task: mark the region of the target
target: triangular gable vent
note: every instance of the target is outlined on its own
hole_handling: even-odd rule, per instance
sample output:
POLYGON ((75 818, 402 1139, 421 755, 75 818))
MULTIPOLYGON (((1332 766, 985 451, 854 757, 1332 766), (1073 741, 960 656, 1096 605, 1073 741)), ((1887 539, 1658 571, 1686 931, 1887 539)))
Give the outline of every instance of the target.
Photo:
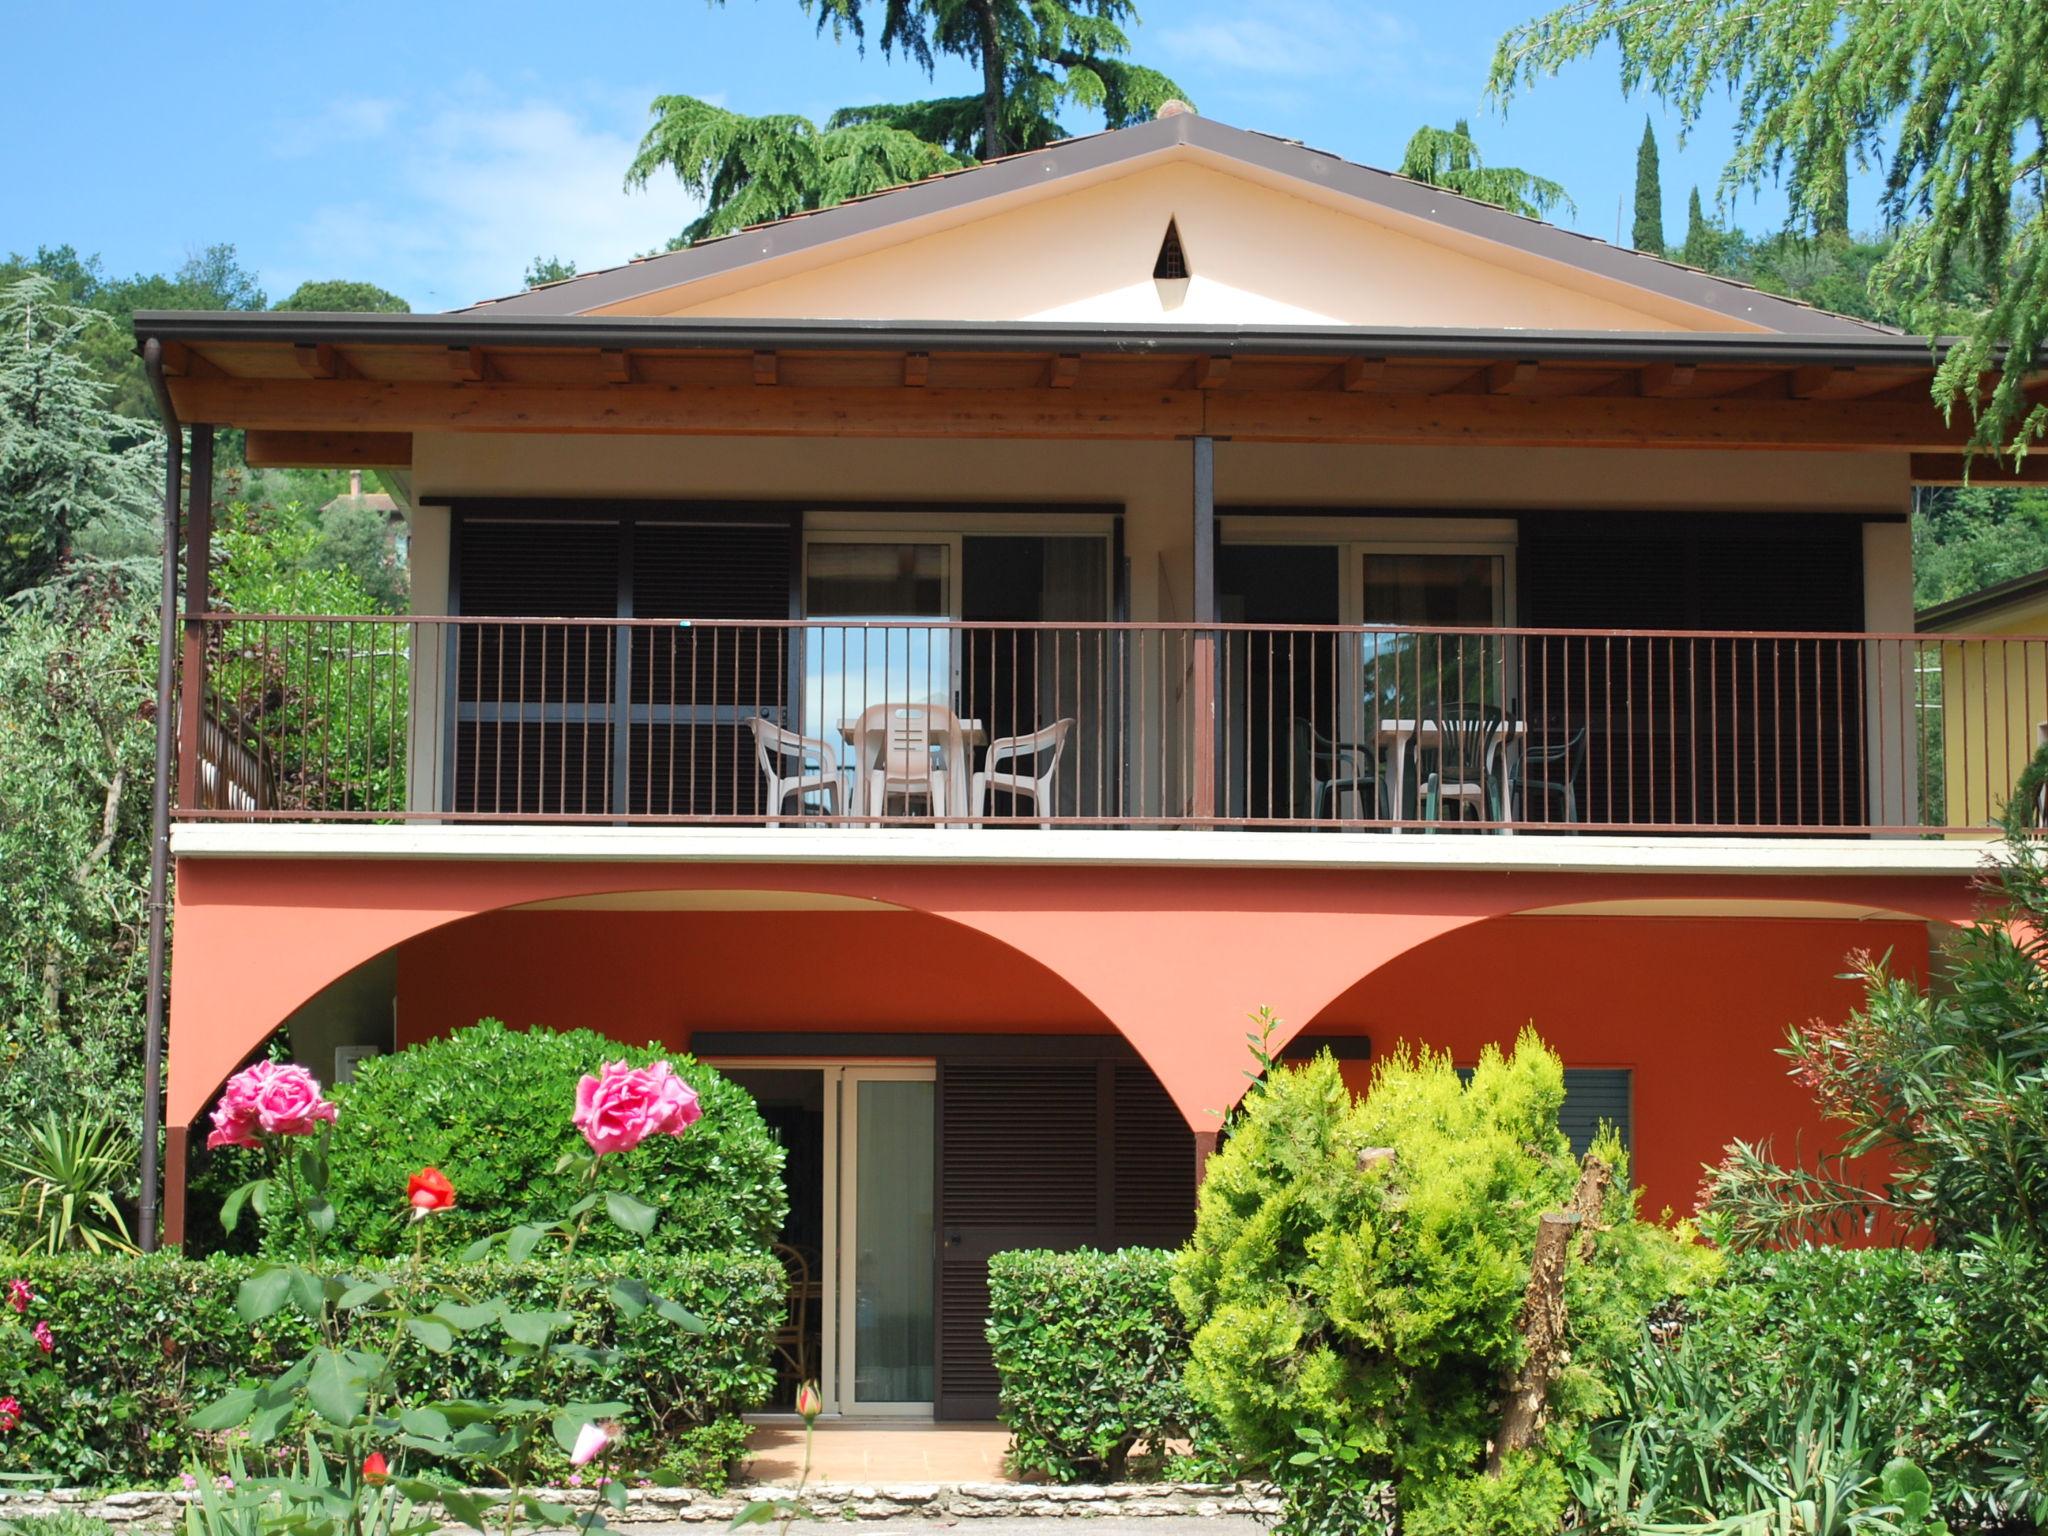
POLYGON ((1188 279, 1191 274, 1175 221, 1170 219, 1157 257, 1152 275, 1157 280, 1188 279))

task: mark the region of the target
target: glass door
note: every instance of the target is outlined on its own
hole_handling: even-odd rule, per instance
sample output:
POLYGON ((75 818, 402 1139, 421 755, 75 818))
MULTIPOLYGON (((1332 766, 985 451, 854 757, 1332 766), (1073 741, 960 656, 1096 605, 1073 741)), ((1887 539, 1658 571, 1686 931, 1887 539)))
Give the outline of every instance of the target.
POLYGON ((1487 550, 1364 549, 1358 557, 1362 624, 1440 632, 1366 636, 1361 658, 1366 704, 1387 716, 1505 709, 1509 694, 1510 651, 1503 637, 1482 633, 1506 623, 1508 560, 1502 552, 1487 550))
POLYGON ((934 1402, 935 1316, 934 1306, 935 1074, 931 1067, 849 1067, 843 1072, 840 1123, 841 1274, 839 1336, 845 1354, 839 1374, 841 1411, 848 1414, 929 1416, 934 1402))
POLYGON ((917 621, 954 619, 958 613, 959 539, 945 535, 891 540, 873 535, 812 534, 805 543, 804 617, 860 621, 843 626, 812 624, 805 631, 804 733, 837 740, 842 722, 850 722, 871 705, 890 703, 953 703, 958 683, 952 630, 917 621))

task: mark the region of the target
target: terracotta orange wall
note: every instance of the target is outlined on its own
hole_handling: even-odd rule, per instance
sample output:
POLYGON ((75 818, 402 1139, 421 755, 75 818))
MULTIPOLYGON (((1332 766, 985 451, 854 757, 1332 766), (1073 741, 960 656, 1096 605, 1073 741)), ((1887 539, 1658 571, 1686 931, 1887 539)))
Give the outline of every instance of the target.
MULTIPOLYGON (((1703 1164, 1715 1162, 1728 1140, 1771 1138, 1781 1155, 1833 1145, 1830 1135, 1776 1053, 1789 1023, 1844 1016, 1859 995, 1855 984, 1838 979, 1852 950, 1891 951, 1900 970, 1924 976, 1928 957, 1928 931, 1920 923, 1588 917, 1505 918, 1446 935, 1405 954, 1340 998, 1311 1027, 1315 1033, 1369 1033, 1376 1055, 1403 1039, 1451 1051, 1459 1064, 1470 1064, 1489 1041, 1506 1046, 1531 1022, 1569 1066, 1631 1068, 1634 1171, 1647 1210, 1691 1214, 1703 1164)), ((1362 1090, 1371 1064, 1347 1064, 1347 1080, 1362 1090)))
POLYGON ((520 1026, 589 1027, 630 1042, 656 1041, 681 1050, 694 1030, 807 1030, 1109 1032, 1108 1022, 1070 987, 1015 950, 944 920, 911 913, 616 912, 499 912, 468 919, 410 940, 399 949, 398 1026, 400 1045, 439 1035, 489 1014, 520 1026))

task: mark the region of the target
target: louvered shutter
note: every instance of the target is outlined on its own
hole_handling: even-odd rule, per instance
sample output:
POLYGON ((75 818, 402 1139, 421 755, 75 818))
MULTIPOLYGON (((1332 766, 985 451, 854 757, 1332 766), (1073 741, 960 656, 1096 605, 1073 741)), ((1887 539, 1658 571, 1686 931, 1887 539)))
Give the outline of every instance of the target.
POLYGON ((1041 1056, 995 1059, 981 1055, 939 1062, 937 1353, 937 1416, 950 1419, 994 1417, 999 1387, 985 1335, 988 1300, 987 1263, 992 1254, 1012 1249, 1178 1245, 1192 1232, 1194 1193, 1193 1134, 1149 1069, 1133 1058, 1058 1059, 1041 1056))
MULTIPOLYGON (((604 630, 540 625, 462 626, 456 631, 457 679, 453 743, 447 772, 455 810, 525 815, 602 813, 608 809, 613 742, 609 724, 615 661, 611 639, 604 630)), ((612 617, 618 602, 621 527, 614 520, 531 518, 462 520, 457 538, 457 592, 460 612, 469 615, 520 617, 612 617)))
POLYGON ((1583 1156, 1602 1122, 1613 1126, 1619 1134, 1625 1150, 1632 1146, 1631 1104, 1631 1072, 1626 1069, 1565 1068, 1564 1075, 1565 1098, 1559 1114, 1560 1127, 1569 1139, 1574 1155, 1583 1156))
MULTIPOLYGON (((788 630, 680 625, 672 629, 636 627, 633 632, 635 716, 628 758, 629 806, 638 815, 760 815, 761 785, 743 719, 764 713, 786 720, 791 658, 788 630)), ((637 619, 782 620, 788 616, 793 535, 787 523, 645 522, 636 525, 632 553, 633 614, 637 619)))
MULTIPOLYGON (((1844 825, 1863 819, 1861 646, 1828 640, 1778 644, 1732 639, 1696 644, 1644 637, 1532 638, 1525 650, 1521 688, 1533 748, 1561 743, 1583 726, 1588 734, 1580 820, 1628 823, 1844 825)), ((1519 603, 1524 623, 1537 628, 1854 632, 1862 623, 1861 522, 1848 518, 1757 517, 1746 518, 1526 519, 1521 538, 1519 603)), ((1531 813, 1562 816, 1558 802, 1538 800, 1531 813)))

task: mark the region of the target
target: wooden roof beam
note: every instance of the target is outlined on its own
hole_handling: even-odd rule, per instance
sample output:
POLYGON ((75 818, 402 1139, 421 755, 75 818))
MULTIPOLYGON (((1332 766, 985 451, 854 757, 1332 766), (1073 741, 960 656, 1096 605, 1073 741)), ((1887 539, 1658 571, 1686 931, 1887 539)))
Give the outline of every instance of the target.
POLYGON ((1537 379, 1539 364, 1530 360, 1505 360, 1489 365, 1485 372, 1485 388, 1489 395, 1523 395, 1532 392, 1537 379))
POLYGON ((334 380, 358 377, 355 371, 349 367, 345 359, 331 343, 299 343, 294 345, 294 353, 302 372, 311 379, 334 380))
POLYGON ((1387 367, 1386 359, 1354 357, 1344 360, 1340 380, 1342 389, 1348 392, 1360 392, 1376 390, 1383 386, 1387 367))
POLYGON ((909 352, 904 355, 903 374, 903 382, 906 387, 917 388, 925 387, 929 377, 930 355, 926 352, 909 352))
POLYGON ((1995 487, 2003 486, 2048 485, 2048 452, 2038 451, 2015 463, 2009 459, 2003 462, 1981 454, 1972 459, 1963 454, 1914 453, 1910 459, 1910 477, 1914 484, 1936 486, 1958 486, 1966 484, 1995 487))
POLYGON ((752 375, 754 385, 758 387, 776 386, 779 382, 779 358, 777 353, 771 350, 763 350, 752 353, 752 375))
POLYGON ((484 382, 493 377, 492 370, 482 346, 454 346, 447 349, 447 357, 451 376, 460 382, 484 382))
POLYGON ((1654 363, 1643 366, 1639 375, 1639 394, 1647 398, 1668 398, 1682 396, 1690 392, 1696 376, 1696 367, 1691 364, 1654 363))
POLYGON ((1057 354, 1050 362, 1046 381, 1048 387, 1057 389, 1073 387, 1079 378, 1080 360, 1078 354, 1057 354))
POLYGON ((1958 453, 1968 444, 1969 422, 1945 422, 1931 402, 1813 401, 1718 396, 1704 399, 1350 393, 1325 389, 1093 389, 1056 400, 1040 387, 908 390, 895 386, 819 386, 771 391, 720 385, 682 391, 652 385, 576 386, 490 382, 456 392, 431 382, 204 379, 172 380, 172 398, 184 418, 259 430, 603 432, 900 438, 974 436, 1038 439, 1148 440, 1205 434, 1247 441, 1532 446, 1807 449, 1958 453))
POLYGON ((407 433, 251 430, 245 435, 245 461, 254 468, 408 468, 412 462, 412 435, 407 433))
POLYGON ((603 349, 600 354, 601 372, 606 383, 613 384, 630 384, 635 381, 636 373, 631 353, 621 349, 603 349))
POLYGON ((1195 389, 1207 391, 1221 388, 1227 381, 1231 368, 1231 359, 1227 356, 1208 356, 1197 359, 1194 365, 1192 381, 1195 389))

